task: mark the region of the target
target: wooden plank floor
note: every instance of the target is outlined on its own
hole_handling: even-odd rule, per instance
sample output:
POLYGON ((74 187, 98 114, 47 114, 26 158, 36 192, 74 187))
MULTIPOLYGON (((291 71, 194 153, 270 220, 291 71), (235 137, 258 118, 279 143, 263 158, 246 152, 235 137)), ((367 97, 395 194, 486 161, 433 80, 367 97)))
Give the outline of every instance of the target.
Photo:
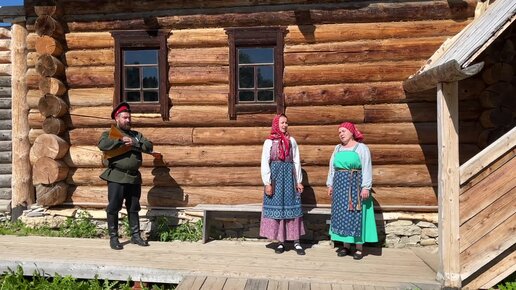
POLYGON ((171 242, 167 243, 151 242, 149 247, 141 247, 126 243, 123 251, 110 250, 108 240, 36 237, 0 236, 0 272, 16 268, 18 264, 24 268, 24 272, 30 274, 35 270, 43 271, 49 275, 59 274, 88 279, 98 275, 99 279, 125 280, 130 278, 136 281, 168 283, 193 283, 190 289, 329 289, 327 285, 332 285, 331 289, 381 289, 385 288, 406 289, 437 289, 440 285, 435 281, 436 273, 428 266, 410 249, 378 249, 357 262, 350 257, 337 257, 335 250, 325 243, 306 249, 306 256, 299 256, 291 250, 279 255, 274 253, 266 242, 215 241, 206 244, 182 242, 171 242), (223 285, 223 288, 202 287, 207 282, 211 285, 223 285))

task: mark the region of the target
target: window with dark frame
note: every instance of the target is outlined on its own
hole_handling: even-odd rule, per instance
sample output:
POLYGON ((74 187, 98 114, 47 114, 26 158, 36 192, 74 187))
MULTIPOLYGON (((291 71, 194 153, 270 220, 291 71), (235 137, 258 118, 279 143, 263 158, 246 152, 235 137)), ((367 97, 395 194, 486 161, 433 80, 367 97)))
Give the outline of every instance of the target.
POLYGON ((280 27, 252 27, 250 28, 230 28, 226 29, 229 43, 230 87, 228 104, 228 108, 230 119, 236 119, 238 114, 261 113, 284 113, 283 80, 283 60, 284 38, 287 29, 280 27))
POLYGON ((114 31, 111 33, 115 40, 115 87, 114 106, 123 101, 129 102, 132 112, 141 113, 160 113, 163 120, 169 120, 169 100, 167 92, 168 83, 167 64, 167 40, 169 32, 161 30, 153 30, 149 31, 114 31))

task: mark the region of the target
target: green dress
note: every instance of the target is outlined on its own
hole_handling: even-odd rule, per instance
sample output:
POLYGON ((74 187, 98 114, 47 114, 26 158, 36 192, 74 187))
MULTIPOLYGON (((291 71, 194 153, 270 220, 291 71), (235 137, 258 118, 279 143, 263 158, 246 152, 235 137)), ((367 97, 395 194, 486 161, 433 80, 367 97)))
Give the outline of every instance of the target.
POLYGON ((332 222, 329 233, 332 240, 347 243, 362 244, 366 242, 371 243, 378 242, 378 238, 375 219, 373 203, 373 199, 371 195, 365 200, 358 201, 361 189, 360 184, 362 179, 361 172, 361 162, 359 154, 355 151, 358 145, 351 150, 341 151, 335 152, 333 158, 333 165, 335 172, 333 179, 332 218, 332 222), (358 174, 352 174, 352 170, 360 170, 358 174), (359 221, 353 222, 354 217, 358 217, 359 221), (359 211, 357 211, 357 204, 360 204, 359 211), (349 234, 339 234, 335 232, 340 232, 349 234), (348 210, 351 208, 355 210, 348 210))

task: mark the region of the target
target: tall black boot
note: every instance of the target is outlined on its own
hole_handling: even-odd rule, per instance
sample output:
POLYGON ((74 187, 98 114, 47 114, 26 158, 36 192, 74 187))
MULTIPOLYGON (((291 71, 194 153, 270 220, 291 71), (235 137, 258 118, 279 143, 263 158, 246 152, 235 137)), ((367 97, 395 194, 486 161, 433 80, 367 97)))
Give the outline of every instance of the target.
POLYGON ((118 215, 111 214, 107 213, 107 219, 108 229, 110 240, 110 247, 115 250, 121 250, 123 249, 123 245, 119 242, 118 235, 118 215))
POLYGON ((147 241, 142 239, 140 235, 140 228, 139 217, 138 213, 129 213, 129 224, 131 232, 131 242, 132 244, 136 244, 140 246, 149 246, 148 242, 147 241))

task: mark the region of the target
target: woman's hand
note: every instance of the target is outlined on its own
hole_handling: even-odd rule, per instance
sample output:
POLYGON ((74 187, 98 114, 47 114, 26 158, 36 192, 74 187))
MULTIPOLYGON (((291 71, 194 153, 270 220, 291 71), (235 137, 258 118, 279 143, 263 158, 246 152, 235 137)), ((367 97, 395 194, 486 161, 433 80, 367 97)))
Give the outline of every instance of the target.
POLYGON ((333 191, 333 187, 331 186, 329 187, 328 188, 328 193, 327 193, 330 198, 332 198, 333 191))
POLYGON ((304 186, 300 183, 298 183, 296 187, 298 193, 302 193, 304 189, 304 186))
POLYGON ((361 197, 363 200, 368 198, 370 195, 370 190, 366 188, 363 188, 361 191, 360 196, 361 194, 361 197))
POLYGON ((265 188, 265 194, 268 196, 272 196, 273 194, 272 190, 272 186, 269 184, 270 185, 266 185, 265 188))

